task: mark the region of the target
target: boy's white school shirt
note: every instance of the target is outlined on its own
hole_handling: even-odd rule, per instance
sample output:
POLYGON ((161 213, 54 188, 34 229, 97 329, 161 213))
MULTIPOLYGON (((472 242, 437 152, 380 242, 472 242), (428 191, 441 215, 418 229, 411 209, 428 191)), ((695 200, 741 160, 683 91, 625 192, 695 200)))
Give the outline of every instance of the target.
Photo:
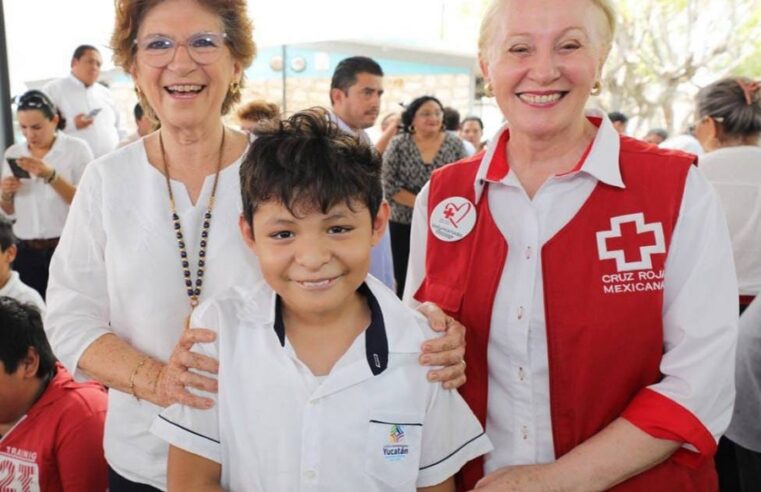
POLYGON ((217 330, 217 342, 197 345, 193 350, 219 359, 219 391, 213 409, 198 410, 176 404, 166 409, 156 419, 150 431, 175 446, 222 464, 221 485, 231 491, 352 491, 403 491, 438 484, 456 473, 468 461, 493 449, 481 426, 459 394, 426 380, 427 368, 417 363, 422 342, 435 336, 422 316, 406 307, 378 280, 369 275, 363 288, 372 310, 372 321, 325 378, 316 378, 299 359, 284 335, 275 293, 265 284, 254 290, 234 289, 230 295, 205 302, 196 309, 191 324, 217 330))

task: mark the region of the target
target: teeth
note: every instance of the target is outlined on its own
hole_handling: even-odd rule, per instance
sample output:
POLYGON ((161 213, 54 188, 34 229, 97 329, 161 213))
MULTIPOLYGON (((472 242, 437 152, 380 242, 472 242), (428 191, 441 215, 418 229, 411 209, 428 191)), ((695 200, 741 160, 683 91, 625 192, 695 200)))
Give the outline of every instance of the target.
POLYGON ((173 85, 168 87, 169 90, 175 92, 185 92, 183 93, 192 92, 198 92, 202 89, 202 85, 194 85, 187 84, 183 85, 173 85))
POLYGON ((298 282, 301 284, 306 287, 310 288, 314 288, 321 287, 328 285, 331 281, 331 279, 324 279, 326 280, 314 281, 304 281, 298 282))
POLYGON ((531 104, 548 104, 556 101, 560 99, 562 93, 556 93, 545 95, 541 95, 525 94, 525 93, 518 96, 523 100, 531 104))

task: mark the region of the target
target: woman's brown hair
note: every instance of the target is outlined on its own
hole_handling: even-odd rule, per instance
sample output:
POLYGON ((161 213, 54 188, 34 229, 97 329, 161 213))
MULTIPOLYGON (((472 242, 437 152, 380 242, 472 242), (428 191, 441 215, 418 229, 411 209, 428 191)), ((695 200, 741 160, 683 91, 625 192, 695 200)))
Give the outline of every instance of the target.
MULTIPOLYGON (((247 13, 247 5, 245 0, 194 0, 201 6, 219 16, 223 23, 227 45, 234 59, 241 64, 244 70, 251 65, 256 54, 256 46, 252 37, 253 24, 247 13)), ((135 62, 135 40, 141 23, 149 11, 165 0, 115 0, 115 22, 110 45, 113 51, 113 57, 114 63, 130 73, 135 62)), ((240 100, 240 91, 229 91, 222 105, 222 114, 226 114, 234 104, 240 100)), ((144 109, 150 109, 143 97, 140 97, 144 109)), ((245 75, 241 75, 241 86, 245 75)))

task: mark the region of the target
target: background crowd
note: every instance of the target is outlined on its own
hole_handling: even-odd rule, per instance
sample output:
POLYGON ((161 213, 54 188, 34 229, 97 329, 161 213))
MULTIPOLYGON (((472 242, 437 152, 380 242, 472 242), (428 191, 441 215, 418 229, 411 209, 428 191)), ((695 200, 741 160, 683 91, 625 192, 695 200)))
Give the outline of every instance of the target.
MULTIPOLYGON (((431 94, 410 94, 398 113, 380 114, 384 76, 382 65, 360 54, 342 60, 333 72, 325 118, 380 158, 382 191, 390 207, 388 230, 381 230, 369 253, 369 272, 409 306, 419 307, 442 338, 422 349, 431 381, 460 391, 495 448, 464 466, 457 479, 457 490, 760 490, 761 484, 761 300, 761 82, 738 76, 723 77, 701 88, 694 102, 694 123, 677 136, 655 127, 640 135, 628 135, 626 108, 588 109, 589 101, 606 88, 601 75, 616 27, 616 12, 606 0, 544 0, 523 8, 513 0, 494 0, 485 14, 478 43, 487 96, 494 97, 505 121, 496 134, 486 135, 479 115, 462 115, 431 94), (654 242, 608 246, 631 232, 654 242), (372 139, 367 131, 381 119, 381 130, 372 139)), ((133 110, 137 133, 128 136, 107 88, 98 82, 102 60, 98 49, 84 43, 73 52, 69 76, 18 96, 15 116, 26 140, 6 148, 0 174, 0 466, 15 490, 157 490, 166 490, 168 443, 150 430, 162 409, 174 404, 206 410, 217 387, 218 360, 190 351, 194 344, 213 343, 216 334, 187 320, 199 302, 221 296, 231 288, 254 289, 267 277, 240 235, 241 168, 258 138, 288 118, 273 101, 240 99, 246 70, 256 55, 245 1, 167 0, 151 3, 119 0, 111 43, 116 63, 132 76, 139 102, 133 110), (226 114, 235 114, 238 129, 224 124, 226 114)))

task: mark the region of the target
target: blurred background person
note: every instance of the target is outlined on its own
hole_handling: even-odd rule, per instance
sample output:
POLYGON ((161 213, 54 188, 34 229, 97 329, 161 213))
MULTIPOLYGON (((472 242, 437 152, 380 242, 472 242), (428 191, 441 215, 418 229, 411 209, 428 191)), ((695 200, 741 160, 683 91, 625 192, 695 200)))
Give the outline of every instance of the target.
POLYGON ((70 492, 81 491, 103 492, 107 489, 107 468, 102 445, 107 399, 105 388, 95 382, 77 383, 61 364, 57 362, 45 334, 40 314, 32 305, 24 304, 13 298, 0 296, 0 468, 2 475, 3 490, 16 491, 70 492))
POLYGON ((12 228, 12 223, 4 217, 0 216, 0 297, 4 296, 13 298, 24 304, 31 304, 44 314, 45 310, 45 305, 41 296, 37 291, 23 283, 19 277, 18 272, 12 270, 12 264, 15 259, 17 251, 16 240, 12 228))
POLYGON ((261 122, 280 119, 280 107, 275 103, 260 99, 247 102, 240 106, 236 113, 241 130, 251 135, 256 135, 256 126, 261 122))
POLYGON ((41 91, 33 90, 21 95, 17 105, 17 119, 26 141, 12 145, 6 151, 0 179, 0 208, 5 214, 15 217, 14 232, 19 241, 14 267, 19 273, 21 281, 35 289, 45 298, 50 261, 58 243, 78 183, 86 166, 94 157, 85 141, 59 131, 65 127, 65 120, 51 100, 41 91), (9 160, 18 164, 16 170, 12 169, 9 160), (18 174, 19 167, 24 173, 18 174))
POLYGON ((485 147, 486 143, 483 139, 483 129, 484 131, 483 121, 478 116, 468 116, 461 122, 459 136, 465 141, 469 142, 475 148, 475 152, 480 152, 485 147))
POLYGON ((649 130, 642 140, 655 145, 659 145, 667 139, 668 139, 668 133, 665 129, 659 128, 654 128, 649 130))
POLYGON ((420 190, 430 178, 432 171, 448 163, 457 161, 465 157, 465 149, 462 140, 453 133, 446 131, 443 123, 444 107, 437 98, 430 96, 422 96, 413 100, 405 109, 402 115, 403 133, 394 137, 383 155, 383 170, 384 192, 391 206, 390 228, 393 261, 398 295, 401 297, 404 289, 410 246, 410 227, 415 199, 420 190))
POLYGON ((136 131, 125 139, 124 141, 120 143, 120 147, 136 141, 158 129, 159 125, 157 122, 152 121, 150 117, 145 112, 141 104, 138 101, 133 108, 133 115, 136 126, 136 131))
POLYGON ((120 125, 119 113, 113 101, 110 91, 105 85, 97 83, 100 75, 102 62, 101 53, 92 45, 80 45, 75 49, 71 61, 71 72, 69 76, 49 82, 44 86, 43 90, 60 110, 67 123, 63 129, 66 133, 84 140, 89 146, 94 156, 99 157, 117 148, 124 135, 120 125))
MULTIPOLYGON (((732 77, 717 81, 701 89, 697 94, 695 134, 705 151, 699 162, 700 169, 717 191, 726 215, 731 237, 740 297, 739 304, 741 313, 761 292, 761 148, 759 140, 761 136, 761 83, 746 78, 732 77)), ((738 490, 742 482, 741 490, 761 490, 761 434, 758 430, 758 416, 761 409, 754 404, 761 399, 761 386, 746 385, 737 387, 736 409, 733 426, 722 439, 716 459, 722 491, 738 490), (752 409, 756 410, 751 426, 748 412, 752 409)), ((745 369, 750 360, 738 360, 738 375, 745 369)), ((745 352, 745 357, 756 359, 752 352, 738 348, 738 354, 745 352)), ((753 339, 749 332, 743 336, 753 339)))
POLYGON ((660 148, 677 150, 681 150, 699 156, 703 154, 704 150, 699 141, 694 135, 695 129, 694 125, 691 125, 681 134, 669 137, 659 145, 660 148))
POLYGON ((612 122, 613 126, 619 134, 626 134, 627 124, 629 119, 627 115, 619 111, 613 111, 608 114, 608 119, 612 122))
POLYGON ((460 113, 454 108, 445 105, 443 119, 445 130, 461 138, 464 146, 466 156, 471 156, 476 152, 475 147, 469 141, 462 138, 459 132, 461 127, 460 118, 460 113))

